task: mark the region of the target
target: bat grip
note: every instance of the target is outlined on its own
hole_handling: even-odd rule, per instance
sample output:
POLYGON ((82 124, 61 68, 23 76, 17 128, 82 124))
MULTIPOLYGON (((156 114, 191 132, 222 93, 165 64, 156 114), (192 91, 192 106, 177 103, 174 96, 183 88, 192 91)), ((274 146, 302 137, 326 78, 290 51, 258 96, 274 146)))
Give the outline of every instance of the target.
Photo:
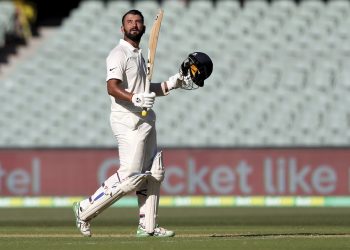
MULTIPOLYGON (((150 91, 150 77, 148 76, 146 80, 145 91, 147 93, 151 92, 150 91)), ((147 116, 148 110, 147 108, 143 108, 142 112, 141 113, 142 117, 143 117, 147 116)))

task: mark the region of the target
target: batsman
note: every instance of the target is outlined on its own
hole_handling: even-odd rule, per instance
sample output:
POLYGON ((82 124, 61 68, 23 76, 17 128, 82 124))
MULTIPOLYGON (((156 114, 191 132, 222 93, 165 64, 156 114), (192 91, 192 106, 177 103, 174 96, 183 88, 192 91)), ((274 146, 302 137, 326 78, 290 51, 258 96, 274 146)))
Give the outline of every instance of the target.
POLYGON ((141 39, 146 29, 142 13, 137 10, 131 10, 123 15, 121 30, 123 36, 118 45, 111 50, 106 59, 106 66, 107 74, 106 79, 107 91, 111 101, 110 124, 118 145, 120 165, 119 169, 106 180, 102 184, 91 196, 79 202, 74 203, 73 208, 76 220, 76 225, 83 236, 91 237, 91 220, 125 195, 136 192, 139 210, 139 224, 136 233, 136 237, 173 237, 175 232, 159 226, 157 221, 160 187, 165 175, 162 152, 157 150, 156 129, 156 115, 152 109, 156 97, 168 95, 171 90, 179 88, 192 89, 204 86, 204 80, 210 76, 213 66, 211 59, 205 53, 199 52, 191 53, 181 65, 179 71, 164 82, 148 84, 150 78, 146 62, 139 47, 141 39))

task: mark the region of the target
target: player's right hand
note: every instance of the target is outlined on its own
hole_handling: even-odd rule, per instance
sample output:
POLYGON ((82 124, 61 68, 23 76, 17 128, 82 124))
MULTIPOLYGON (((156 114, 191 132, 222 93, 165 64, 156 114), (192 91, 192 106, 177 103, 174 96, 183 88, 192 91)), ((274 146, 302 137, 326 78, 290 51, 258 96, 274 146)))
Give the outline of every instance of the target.
POLYGON ((168 89, 170 90, 175 89, 181 87, 183 79, 183 76, 179 73, 176 74, 170 77, 169 78, 167 82, 168 89))
POLYGON ((135 94, 132 96, 132 100, 133 104, 137 107, 145 108, 149 109, 152 108, 155 101, 156 94, 153 92, 149 93, 145 93, 135 94))

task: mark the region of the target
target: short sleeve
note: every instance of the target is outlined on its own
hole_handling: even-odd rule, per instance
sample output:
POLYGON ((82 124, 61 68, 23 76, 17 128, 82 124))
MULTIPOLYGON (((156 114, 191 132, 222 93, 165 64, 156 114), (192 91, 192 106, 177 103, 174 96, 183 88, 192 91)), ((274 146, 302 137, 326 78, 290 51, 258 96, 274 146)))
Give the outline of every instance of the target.
POLYGON ((123 77, 123 72, 125 72, 125 67, 126 57, 122 50, 113 50, 108 56, 106 60, 106 70, 107 68, 106 81, 107 81, 111 79, 118 79, 122 81, 124 80, 123 77))

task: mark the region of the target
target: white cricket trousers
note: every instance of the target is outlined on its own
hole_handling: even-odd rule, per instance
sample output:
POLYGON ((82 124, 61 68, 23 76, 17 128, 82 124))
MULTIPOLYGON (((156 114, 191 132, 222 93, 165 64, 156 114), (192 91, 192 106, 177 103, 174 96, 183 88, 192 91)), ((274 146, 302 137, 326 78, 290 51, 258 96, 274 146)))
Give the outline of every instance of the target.
POLYGON ((155 129, 156 116, 153 110, 149 110, 146 117, 142 117, 140 113, 111 112, 110 117, 110 125, 118 143, 120 166, 118 173, 121 179, 124 179, 129 176, 139 173, 143 173, 151 168, 153 159, 157 152, 156 127, 155 129))

